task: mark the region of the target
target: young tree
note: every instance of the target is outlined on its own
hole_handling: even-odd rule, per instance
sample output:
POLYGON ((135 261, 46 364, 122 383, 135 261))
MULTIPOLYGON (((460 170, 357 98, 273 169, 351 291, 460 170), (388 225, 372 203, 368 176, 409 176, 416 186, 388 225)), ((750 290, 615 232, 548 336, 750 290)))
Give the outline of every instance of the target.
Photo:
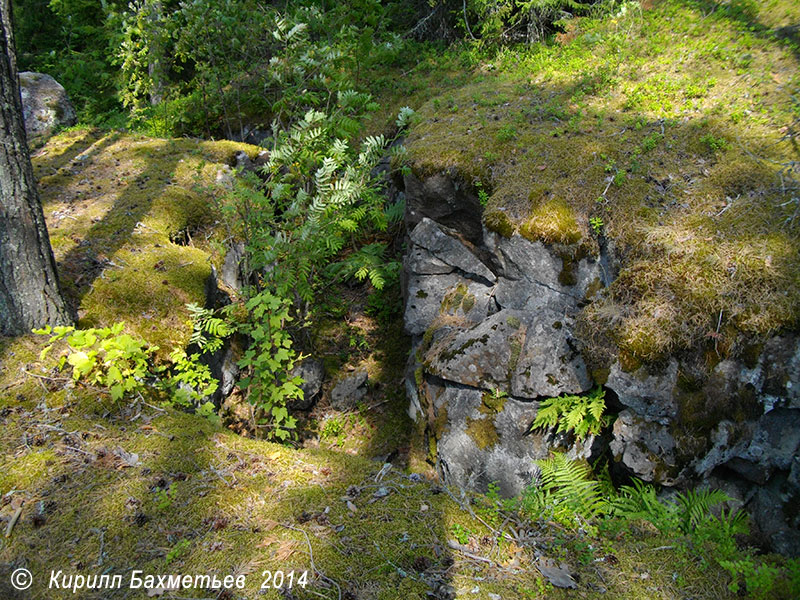
POLYGON ((34 176, 25 134, 13 36, 10 0, 0 0, 0 334, 9 335, 25 333, 35 327, 70 323, 72 319, 61 292, 39 195, 34 176))

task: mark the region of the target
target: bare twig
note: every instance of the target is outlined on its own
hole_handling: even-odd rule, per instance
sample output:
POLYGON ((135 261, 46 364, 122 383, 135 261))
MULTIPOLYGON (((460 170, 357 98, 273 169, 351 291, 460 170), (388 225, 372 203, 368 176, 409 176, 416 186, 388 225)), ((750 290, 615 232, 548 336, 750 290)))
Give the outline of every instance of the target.
POLYGON ((6 529, 5 534, 6 538, 10 537, 13 529, 19 519, 21 515, 24 503, 24 500, 21 500, 20 504, 9 522, 6 529))
POLYGON ((463 10, 463 16, 465 27, 470 37, 473 41, 477 41, 472 32, 469 25, 467 17, 467 9, 466 0, 463 0, 462 4, 463 10))
POLYGON ((447 543, 448 547, 452 549, 461 552, 465 556, 473 560, 487 563, 491 565, 495 565, 495 562, 488 558, 471 553, 465 546, 463 546, 454 540, 448 540, 447 543))
POLYGON ((103 566, 104 558, 104 538, 105 530, 98 528, 91 528, 89 531, 97 534, 100 538, 100 546, 98 559, 94 566, 99 567, 103 566))
POLYGON ((311 564, 312 571, 322 579, 332 584, 336 587, 338 595, 338 600, 341 600, 342 596, 341 588, 336 581, 328 577, 317 568, 314 561, 312 546, 308 535, 304 529, 298 528, 287 524, 281 523, 280 525, 285 528, 302 533, 306 540, 308 548, 310 564, 311 564))

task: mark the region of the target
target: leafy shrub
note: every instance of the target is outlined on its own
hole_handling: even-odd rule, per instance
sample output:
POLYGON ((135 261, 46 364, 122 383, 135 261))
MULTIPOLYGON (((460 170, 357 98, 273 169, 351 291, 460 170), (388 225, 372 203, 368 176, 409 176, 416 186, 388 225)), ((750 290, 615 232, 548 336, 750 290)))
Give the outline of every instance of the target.
POLYGON ((145 379, 151 375, 149 365, 150 356, 159 348, 148 345, 145 341, 123 333, 124 323, 118 323, 109 328, 77 330, 70 326, 46 327, 33 332, 37 334, 50 336, 46 345, 40 353, 40 360, 44 360, 56 342, 64 339, 69 350, 59 358, 57 369, 62 370, 68 363, 72 368, 72 376, 75 381, 84 381, 90 385, 108 388, 111 396, 115 400, 119 400, 127 393, 142 393, 145 389, 145 379))
POLYGON ((245 306, 249 312, 249 320, 241 326, 241 330, 253 341, 237 364, 246 374, 237 384, 246 391, 248 401, 261 411, 258 425, 265 429, 268 437, 284 441, 290 438, 292 431, 296 426, 296 419, 288 414, 287 402, 294 399, 302 399, 301 378, 290 375, 295 363, 300 358, 292 348, 292 340, 285 328, 291 320, 287 301, 267 291, 263 291, 248 300, 245 306))
POLYGON ((523 42, 530 43, 544 40, 546 36, 564 27, 566 21, 573 16, 586 14, 590 12, 610 12, 627 3, 614 0, 470 0, 463 16, 465 33, 473 37, 477 36, 483 45, 491 45, 523 42))
POLYGON ((125 323, 117 323, 107 328, 76 329, 72 327, 46 327, 33 332, 50 337, 40 354, 40 360, 44 360, 58 342, 67 344, 55 367, 60 370, 72 366, 72 379, 99 389, 107 389, 112 399, 118 401, 126 397, 162 394, 167 402, 183 407, 192 407, 212 420, 216 420, 212 402, 202 402, 216 391, 219 383, 212 376, 208 366, 200 362, 200 353, 221 347, 221 338, 206 339, 210 331, 226 336, 232 333, 227 324, 220 326, 217 319, 210 316, 202 309, 193 305, 193 316, 202 315, 195 319, 193 339, 201 348, 201 352, 188 355, 183 348, 174 348, 169 356, 170 365, 155 364, 154 355, 159 348, 123 332, 125 323))

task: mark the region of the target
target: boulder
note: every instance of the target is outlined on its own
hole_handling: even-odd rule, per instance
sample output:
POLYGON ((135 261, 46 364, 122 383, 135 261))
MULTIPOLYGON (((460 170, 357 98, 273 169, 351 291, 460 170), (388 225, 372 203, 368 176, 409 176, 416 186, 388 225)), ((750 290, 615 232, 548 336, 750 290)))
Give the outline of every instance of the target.
MULTIPOLYGON (((718 481, 737 491, 738 503, 757 513, 752 516, 770 546, 793 552, 800 515, 791 505, 800 501, 800 334, 785 332, 741 350, 738 356, 706 356, 699 350, 664 357, 658 364, 642 364, 605 355, 591 368, 598 381, 593 382, 576 329, 581 311, 611 283, 620 266, 611 242, 599 238, 599 256, 589 256, 586 244, 550 245, 527 239, 510 229, 502 235, 483 228, 480 206, 467 184, 447 170, 430 176, 406 175, 408 243, 404 263, 405 326, 413 341, 405 380, 411 418, 424 421, 432 460, 451 483, 480 490, 496 480, 505 495, 517 494, 537 476, 534 461, 558 446, 570 456, 585 458, 602 449, 610 434, 578 443, 572 435, 529 431, 542 399, 567 394, 584 394, 599 382, 606 386, 608 403, 621 411, 614 423, 609 446, 618 467, 627 474, 673 489, 718 481)), ((597 333, 613 339, 614 331, 597 333)))
POLYGON ((478 198, 454 173, 441 173, 422 179, 412 173, 403 177, 406 196, 406 207, 405 222, 409 232, 426 217, 444 226, 458 231, 473 243, 480 244, 482 240, 481 207, 478 198))
POLYGON ((666 427, 658 423, 649 421, 640 417, 629 408, 620 413, 613 426, 614 439, 610 442, 610 449, 615 461, 619 462, 631 473, 645 481, 671 486, 686 480, 678 464, 677 453, 677 443, 666 427))
POLYGON ((453 232, 444 229, 428 218, 423 218, 410 234, 410 238, 416 249, 426 250, 432 258, 437 259, 439 263, 449 265, 453 270, 457 270, 467 277, 480 280, 492 285, 496 279, 494 274, 467 246, 464 241, 459 240, 453 232))
POLYGON ((289 402, 289 410, 308 410, 314 405, 322 388, 325 372, 325 368, 323 362, 317 359, 311 358, 307 358, 295 366, 291 373, 292 377, 298 376, 302 378, 303 382, 300 386, 303 392, 303 399, 289 402))
POLYGON ((242 262, 245 255, 245 246, 243 242, 234 242, 228 247, 219 277, 224 285, 237 292, 241 291, 244 285, 244 279, 242 267, 242 262))
POLYGON ((77 116, 64 88, 52 77, 46 74, 30 72, 19 72, 23 110, 26 132, 29 140, 37 137, 50 135, 57 127, 74 125, 77 121, 77 116))
POLYGON ((367 392, 367 388, 368 376, 367 371, 362 369, 346 375, 340 378, 335 384, 331 391, 330 397, 332 407, 337 410, 349 410, 355 407, 358 402, 363 399, 367 392))
POLYGON ((673 393, 678 377, 678 361, 672 358, 666 368, 660 369, 643 366, 633 372, 625 372, 621 367, 619 362, 615 362, 610 370, 606 386, 616 392, 620 402, 631 409, 637 414, 647 420, 667 424, 677 416, 678 408, 673 393))

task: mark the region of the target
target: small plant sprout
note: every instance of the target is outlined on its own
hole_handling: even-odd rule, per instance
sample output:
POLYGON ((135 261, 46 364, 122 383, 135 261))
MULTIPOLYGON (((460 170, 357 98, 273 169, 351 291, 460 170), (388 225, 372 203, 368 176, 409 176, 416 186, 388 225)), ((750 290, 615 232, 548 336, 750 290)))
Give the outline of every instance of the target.
POLYGON ((403 130, 407 128, 411 123, 412 119, 415 115, 415 111, 407 106, 405 106, 400 109, 396 122, 398 129, 403 130))
POLYGON ((604 220, 600 217, 592 217, 589 219, 589 223, 593 231, 596 235, 600 235, 604 226, 604 220))
POLYGON ((477 180, 475 184, 478 196, 479 201, 481 206, 485 208, 488 204, 489 196, 488 192, 484 189, 483 184, 480 180, 477 180))

